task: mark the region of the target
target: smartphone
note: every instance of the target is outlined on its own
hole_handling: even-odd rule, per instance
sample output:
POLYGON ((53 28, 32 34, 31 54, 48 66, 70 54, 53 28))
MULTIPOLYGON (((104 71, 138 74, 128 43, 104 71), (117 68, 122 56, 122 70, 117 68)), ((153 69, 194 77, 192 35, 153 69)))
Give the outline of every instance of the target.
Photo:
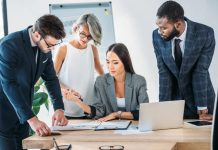
POLYGON ((196 126, 205 126, 212 125, 212 122, 201 120, 197 120, 199 121, 190 121, 186 122, 196 126))

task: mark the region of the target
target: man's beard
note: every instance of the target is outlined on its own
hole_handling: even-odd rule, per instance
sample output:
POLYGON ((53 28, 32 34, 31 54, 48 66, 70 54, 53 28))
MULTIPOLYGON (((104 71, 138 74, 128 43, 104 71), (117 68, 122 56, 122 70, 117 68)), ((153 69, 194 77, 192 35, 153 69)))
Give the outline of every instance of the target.
POLYGON ((165 38, 162 38, 166 41, 168 41, 172 40, 172 39, 180 34, 178 30, 177 31, 175 27, 174 26, 173 30, 169 36, 165 38))

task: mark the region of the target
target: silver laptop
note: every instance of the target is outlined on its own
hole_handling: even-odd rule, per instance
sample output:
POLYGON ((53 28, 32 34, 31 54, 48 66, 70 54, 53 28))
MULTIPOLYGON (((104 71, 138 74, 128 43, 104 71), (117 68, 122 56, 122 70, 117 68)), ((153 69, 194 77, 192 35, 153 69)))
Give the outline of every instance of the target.
POLYGON ((139 131, 147 131, 163 129, 176 128, 182 127, 183 125, 183 118, 185 102, 184 100, 173 100, 175 101, 170 101, 151 103, 142 103, 140 104, 139 117, 139 131))

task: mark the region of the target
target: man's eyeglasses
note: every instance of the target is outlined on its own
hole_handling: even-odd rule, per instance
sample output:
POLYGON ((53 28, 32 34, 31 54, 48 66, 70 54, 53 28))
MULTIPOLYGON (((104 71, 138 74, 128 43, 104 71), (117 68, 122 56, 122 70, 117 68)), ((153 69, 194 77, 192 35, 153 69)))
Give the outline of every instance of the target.
POLYGON ((114 145, 108 146, 110 145, 104 145, 106 146, 101 146, 100 145, 99 150, 124 150, 124 146, 120 145, 114 145))
POLYGON ((87 38, 88 42, 89 41, 93 39, 91 35, 89 35, 87 36, 84 32, 80 32, 79 34, 80 38, 87 38))
POLYGON ((60 40, 55 44, 48 44, 48 43, 43 36, 42 38, 45 42, 47 46, 47 48, 50 48, 58 45, 62 43, 63 42, 62 39, 60 40))
POLYGON ((56 148, 56 150, 71 150, 72 147, 71 144, 67 145, 58 145, 54 137, 53 140, 56 148))

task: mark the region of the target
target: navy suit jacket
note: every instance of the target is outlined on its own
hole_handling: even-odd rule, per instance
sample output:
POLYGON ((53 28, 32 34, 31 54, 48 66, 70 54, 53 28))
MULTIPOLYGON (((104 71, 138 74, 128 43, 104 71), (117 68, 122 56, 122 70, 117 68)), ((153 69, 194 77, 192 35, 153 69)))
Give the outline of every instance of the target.
POLYGON ((27 29, 13 33, 3 38, 0 42, 0 131, 8 130, 15 126, 19 120, 21 124, 25 123, 28 119, 32 118, 34 115, 32 111, 32 103, 34 91, 34 85, 39 78, 41 76, 44 81, 53 103, 54 109, 64 109, 62 98, 60 90, 60 85, 53 66, 52 56, 50 52, 46 53, 39 52, 38 61, 38 65, 36 65, 35 57, 31 45, 29 34, 27 29))
POLYGON ((160 101, 172 100, 181 99, 185 99, 186 103, 185 108, 185 116, 197 115, 197 106, 202 107, 208 107, 209 113, 213 113, 215 95, 213 87, 211 81, 208 69, 210 65, 214 52, 215 46, 215 42, 214 33, 213 29, 209 27, 202 24, 197 23, 185 18, 187 25, 187 32, 185 42, 185 48, 181 66, 180 71, 176 65, 174 59, 172 55, 172 50, 171 41, 167 41, 163 40, 159 34, 157 29, 153 31, 153 44, 155 51, 159 72, 159 97, 160 101))

